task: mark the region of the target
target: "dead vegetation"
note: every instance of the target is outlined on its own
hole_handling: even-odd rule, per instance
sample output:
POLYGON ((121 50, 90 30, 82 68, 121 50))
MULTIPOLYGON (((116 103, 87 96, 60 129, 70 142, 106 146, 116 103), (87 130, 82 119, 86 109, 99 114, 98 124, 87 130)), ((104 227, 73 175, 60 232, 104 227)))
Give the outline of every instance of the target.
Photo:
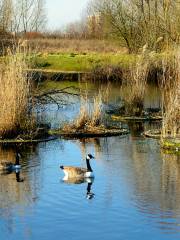
POLYGON ((33 39, 29 40, 29 45, 33 50, 34 48, 37 52, 48 53, 46 54, 53 53, 83 53, 96 52, 105 53, 112 52, 116 53, 118 52, 125 53, 127 48, 123 48, 119 46, 118 42, 105 40, 91 39, 64 39, 56 38, 58 39, 48 38, 42 38, 40 39, 33 39))
POLYGON ((135 63, 136 64, 130 64, 129 69, 125 78, 125 81, 123 81, 122 87, 128 85, 129 93, 124 96, 125 106, 125 114, 133 116, 141 116, 144 108, 144 98, 148 75, 149 71, 150 63, 149 56, 144 52, 140 55, 139 55, 135 63))
POLYGON ((122 82, 123 76, 123 71, 121 66, 115 65, 108 65, 104 66, 95 66, 92 71, 92 77, 94 81, 103 82, 110 82, 108 81, 114 82, 118 82, 120 84, 122 82))
POLYGON ((13 51, 9 50, 8 54, 5 59, 5 60, 2 64, 0 72, 0 100, 1 104, 0 119, 0 136, 3 137, 11 136, 15 135, 23 129, 25 128, 29 128, 33 123, 29 110, 29 106, 30 102, 29 101, 31 92, 30 87, 30 82, 27 76, 25 69, 27 69, 26 57, 26 53, 22 49, 20 45, 13 51))
POLYGON ((161 136, 162 140, 169 137, 174 138, 178 137, 180 134, 180 51, 179 49, 174 53, 173 57, 165 56, 165 57, 162 64, 163 68, 163 75, 160 84, 162 92, 162 106, 163 116, 162 131, 161 136))
POLYGON ((86 92, 85 96, 82 95, 80 101, 80 109, 79 114, 75 120, 72 123, 64 125, 63 130, 65 132, 74 132, 78 131, 91 132, 96 132, 97 129, 95 128, 99 128, 103 127, 102 122, 103 107, 102 100, 102 96, 100 92, 99 90, 98 96, 93 97, 92 103, 89 99, 86 92))

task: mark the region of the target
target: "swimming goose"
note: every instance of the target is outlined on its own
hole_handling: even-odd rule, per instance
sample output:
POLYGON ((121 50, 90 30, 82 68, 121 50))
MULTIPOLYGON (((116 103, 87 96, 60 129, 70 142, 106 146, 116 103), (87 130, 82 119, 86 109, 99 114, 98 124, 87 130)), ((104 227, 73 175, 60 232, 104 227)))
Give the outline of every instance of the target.
POLYGON ((13 171, 19 171, 17 170, 21 169, 21 165, 19 164, 20 154, 18 153, 16 153, 16 160, 14 165, 12 162, 1 162, 0 165, 0 170, 13 171))
POLYGON ((90 160, 94 158, 91 154, 88 154, 86 157, 86 162, 87 168, 76 167, 72 166, 60 166, 60 168, 64 171, 65 177, 64 176, 63 180, 68 180, 70 178, 93 178, 94 176, 93 171, 90 165, 90 160))

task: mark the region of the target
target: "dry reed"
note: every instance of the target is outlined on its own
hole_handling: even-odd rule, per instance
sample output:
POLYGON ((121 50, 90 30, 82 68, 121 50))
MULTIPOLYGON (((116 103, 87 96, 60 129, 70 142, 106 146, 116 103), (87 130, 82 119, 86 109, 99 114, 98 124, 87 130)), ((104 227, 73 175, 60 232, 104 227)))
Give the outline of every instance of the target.
POLYGON ((80 101, 80 109, 79 114, 75 120, 72 123, 64 125, 63 130, 68 132, 81 130, 88 131, 92 131, 96 129, 94 128, 100 127, 102 124, 102 112, 103 114, 102 107, 102 96, 100 92, 100 90, 98 94, 98 95, 94 97, 92 102, 88 99, 87 92, 86 93, 84 97, 82 94, 80 101))
POLYGON ((163 74, 161 83, 162 97, 162 108, 163 114, 162 131, 161 138, 162 140, 168 137, 175 138, 180 135, 180 49, 178 49, 174 55, 170 57, 166 56, 164 60, 162 65, 163 67, 163 74))
POLYGON ((143 53, 137 57, 139 58, 137 59, 135 64, 130 64, 129 69, 125 82, 123 82, 122 87, 124 87, 124 85, 128 84, 129 94, 128 94, 124 97, 125 103, 125 108, 126 114, 135 116, 139 116, 143 114, 142 113, 144 106, 144 98, 148 75, 150 64, 149 56, 144 53, 143 53))
POLYGON ((124 48, 118 46, 120 45, 116 42, 111 42, 107 40, 87 39, 88 40, 78 39, 64 39, 42 38, 40 39, 32 39, 28 41, 31 48, 44 53, 59 53, 76 52, 80 53, 97 52, 103 53, 112 52, 116 53, 119 52, 124 53, 128 51, 124 48))
POLYGON ((94 96, 93 103, 93 108, 91 109, 90 118, 89 126, 94 127, 100 126, 102 122, 102 118, 101 120, 102 114, 102 96, 100 90, 98 94, 95 98, 94 96))
MULTIPOLYGON (((22 53, 22 46, 19 46, 14 49, 14 53, 9 50, 4 63, 2 63, 0 70, 0 100, 1 104, 0 119, 0 137, 7 137, 16 135, 24 125, 24 120, 28 113, 30 86, 25 69, 27 69, 26 58, 26 53, 23 51, 22 53)), ((24 51, 24 46, 23 49, 24 51)))
POLYGON ((73 125, 77 130, 80 129, 84 129, 89 122, 90 121, 89 112, 89 102, 87 96, 87 94, 84 98, 84 96, 81 96, 80 103, 80 109, 78 117, 77 117, 73 123, 73 125))

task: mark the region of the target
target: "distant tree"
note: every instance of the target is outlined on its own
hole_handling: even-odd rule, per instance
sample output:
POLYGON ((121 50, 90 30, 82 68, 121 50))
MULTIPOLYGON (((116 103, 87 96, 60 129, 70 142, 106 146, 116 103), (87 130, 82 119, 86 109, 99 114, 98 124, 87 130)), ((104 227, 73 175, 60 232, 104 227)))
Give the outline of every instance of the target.
POLYGON ((164 45, 167 46, 171 44, 179 42, 180 30, 180 18, 179 14, 180 10, 180 0, 150 0, 152 1, 146 0, 90 0, 91 11, 101 14, 105 23, 106 28, 105 29, 110 35, 120 39, 121 43, 125 45, 129 50, 129 52, 137 52, 143 45, 147 44, 148 48, 158 50, 160 44, 160 40, 164 41, 164 45))
POLYGON ((71 23, 66 25, 65 30, 65 36, 71 38, 79 38, 77 39, 86 38, 88 37, 88 32, 87 21, 86 17, 83 16, 81 20, 74 22, 71 23))
POLYGON ((45 27, 47 20, 45 8, 45 0, 14 0, 14 13, 13 17, 14 17, 13 21, 14 25, 13 27, 15 32, 18 32, 23 31, 24 33, 29 32, 33 32, 33 31, 37 32, 43 30, 45 27))
POLYGON ((32 21, 32 30, 35 30, 37 32, 45 29, 45 28, 47 21, 47 17, 45 7, 45 0, 36 0, 34 10, 34 19, 32 21))
POLYGON ((1 0, 0 3, 0 27, 1 31, 2 31, 6 32, 11 31, 12 26, 13 12, 13 4, 12 0, 1 0))

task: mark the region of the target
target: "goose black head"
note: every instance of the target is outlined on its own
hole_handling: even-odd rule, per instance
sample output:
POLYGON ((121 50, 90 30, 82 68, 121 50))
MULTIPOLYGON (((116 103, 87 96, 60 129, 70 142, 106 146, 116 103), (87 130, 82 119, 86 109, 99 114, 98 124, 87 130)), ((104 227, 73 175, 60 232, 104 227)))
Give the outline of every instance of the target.
POLYGON ((88 160, 94 159, 96 157, 94 157, 90 154, 88 154, 86 158, 88 160))

